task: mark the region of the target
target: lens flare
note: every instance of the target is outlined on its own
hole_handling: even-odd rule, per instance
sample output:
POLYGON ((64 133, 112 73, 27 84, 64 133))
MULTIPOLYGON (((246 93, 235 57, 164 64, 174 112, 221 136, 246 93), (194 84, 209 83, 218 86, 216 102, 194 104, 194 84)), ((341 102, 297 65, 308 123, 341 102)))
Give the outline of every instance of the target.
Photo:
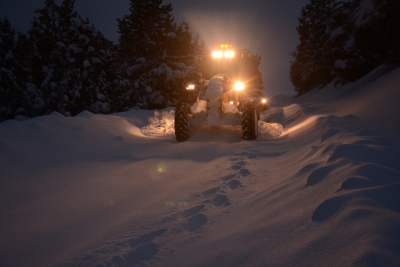
POLYGON ((182 207, 186 207, 188 204, 189 203, 185 200, 179 200, 177 201, 171 200, 167 201, 166 200, 165 205, 168 207, 177 207, 181 208, 182 207))
POLYGON ((241 91, 245 89, 245 86, 243 82, 237 81, 236 83, 235 81, 233 88, 238 91, 241 91))
POLYGON ((157 168, 157 172, 160 173, 165 173, 166 171, 166 164, 162 162, 161 164, 160 162, 157 168))

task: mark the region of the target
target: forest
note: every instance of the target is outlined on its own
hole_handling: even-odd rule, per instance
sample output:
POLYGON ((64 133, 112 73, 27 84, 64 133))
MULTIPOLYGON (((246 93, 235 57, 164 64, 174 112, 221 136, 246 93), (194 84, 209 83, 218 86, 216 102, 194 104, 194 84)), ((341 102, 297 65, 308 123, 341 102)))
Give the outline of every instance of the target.
MULTIPOLYGON (((45 0, 44 7, 34 11, 35 16, 26 35, 16 31, 7 18, 0 19, 0 122, 9 119, 41 116, 56 112, 66 116, 74 116, 85 110, 95 113, 107 114, 132 109, 160 109, 178 104, 187 82, 198 80, 202 72, 201 60, 204 53, 204 46, 198 35, 194 37, 187 22, 176 22, 172 13, 173 7, 169 4, 163 4, 163 0, 130 0, 130 7, 125 16, 117 18, 119 38, 117 45, 110 41, 86 18, 82 18, 74 8, 75 0, 63 0, 59 6, 52 0, 45 0)), ((255 55, 252 59, 257 73, 261 57, 255 55)))
POLYGON ((299 44, 292 54, 293 58, 290 68, 290 77, 298 96, 314 89, 319 89, 333 82, 336 87, 347 83, 356 81, 377 67, 383 64, 400 64, 400 19, 400 0, 351 0, 346 1, 324 0, 310 0, 309 4, 302 8, 301 15, 297 29, 299 37, 299 44))
MULTIPOLYGON (((186 83, 198 80, 204 71, 202 61, 205 49, 200 37, 193 35, 187 22, 176 22, 172 12, 172 4, 163 4, 163 0, 130 0, 130 7, 125 16, 117 18, 119 39, 117 45, 104 37, 87 18, 82 18, 74 8, 75 0, 63 0, 59 6, 52 0, 45 0, 42 8, 34 10, 35 16, 27 33, 23 34, 15 30, 7 18, 0 19, 0 122, 9 119, 41 116, 56 112, 66 116, 74 116, 85 110, 98 114, 106 114, 134 109, 161 109, 175 106, 179 102, 186 83)), ((337 87, 357 80, 381 64, 400 64, 400 2, 396 0, 312 0, 302 8, 297 29, 299 40, 296 50, 292 52, 289 77, 298 96, 315 89, 319 89, 331 83, 337 87)), ((253 55, 250 59, 254 73, 262 86, 262 75, 259 71, 261 56, 253 55)))

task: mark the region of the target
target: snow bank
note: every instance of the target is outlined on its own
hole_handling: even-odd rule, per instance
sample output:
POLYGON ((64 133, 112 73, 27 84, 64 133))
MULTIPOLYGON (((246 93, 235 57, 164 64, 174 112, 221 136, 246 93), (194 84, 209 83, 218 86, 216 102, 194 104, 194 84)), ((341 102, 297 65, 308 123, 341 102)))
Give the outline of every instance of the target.
POLYGON ((140 129, 140 131, 143 135, 157 137, 162 137, 175 138, 174 121, 175 112, 174 113, 174 110, 170 111, 154 112, 154 116, 148 119, 150 124, 145 126, 140 129))
MULTIPOLYGON (((148 119, 149 124, 145 126, 140 128, 140 131, 143 135, 151 137, 170 138, 175 139, 174 120, 174 110, 166 111, 154 112, 154 116, 149 118, 148 119)), ((259 121, 259 138, 271 138, 278 137, 282 134, 283 130, 283 126, 278 123, 274 123, 259 121)), ((224 133, 231 131, 233 135, 236 135, 239 130, 240 126, 220 126, 213 129, 213 134, 218 135, 224 135, 224 133)), ((210 134, 209 126, 202 127, 197 125, 191 128, 191 135, 197 135, 201 134, 201 132, 210 134)), ((198 108, 195 104, 194 109, 198 108)), ((200 104, 206 104, 201 102, 200 102, 200 104)))

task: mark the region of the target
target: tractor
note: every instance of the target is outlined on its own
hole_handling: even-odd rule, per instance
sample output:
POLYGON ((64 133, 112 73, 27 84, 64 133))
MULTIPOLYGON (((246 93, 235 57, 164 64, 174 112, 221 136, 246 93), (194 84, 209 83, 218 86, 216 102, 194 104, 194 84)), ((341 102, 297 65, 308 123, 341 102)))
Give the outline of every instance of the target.
MULTIPOLYGON (((205 52, 202 60, 203 72, 202 77, 199 81, 191 82, 186 85, 185 96, 181 102, 175 107, 175 135, 178 142, 186 141, 190 136, 190 131, 191 127, 204 126, 241 125, 243 140, 249 140, 257 139, 258 134, 258 122, 260 119, 260 112, 267 110, 267 98, 261 93, 262 85, 261 79, 254 79, 254 64, 251 64, 254 55, 247 50, 234 50, 230 44, 221 44, 214 50, 205 52)), ((256 72, 258 72, 258 64, 256 64, 256 72)))

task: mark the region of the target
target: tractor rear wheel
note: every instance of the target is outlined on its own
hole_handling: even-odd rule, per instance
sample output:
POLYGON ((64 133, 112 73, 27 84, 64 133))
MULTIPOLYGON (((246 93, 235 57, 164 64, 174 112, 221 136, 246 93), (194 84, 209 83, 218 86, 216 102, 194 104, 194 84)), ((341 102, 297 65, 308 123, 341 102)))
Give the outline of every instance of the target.
POLYGON ((175 132, 176 140, 179 142, 186 141, 189 137, 188 115, 188 105, 186 104, 178 104, 180 105, 176 106, 175 113, 175 132))
POLYGON ((258 134, 258 122, 257 109, 256 107, 253 103, 249 102, 251 103, 247 103, 243 106, 242 113, 242 124, 241 122, 242 130, 242 136, 244 140, 252 140, 257 138, 258 134))

